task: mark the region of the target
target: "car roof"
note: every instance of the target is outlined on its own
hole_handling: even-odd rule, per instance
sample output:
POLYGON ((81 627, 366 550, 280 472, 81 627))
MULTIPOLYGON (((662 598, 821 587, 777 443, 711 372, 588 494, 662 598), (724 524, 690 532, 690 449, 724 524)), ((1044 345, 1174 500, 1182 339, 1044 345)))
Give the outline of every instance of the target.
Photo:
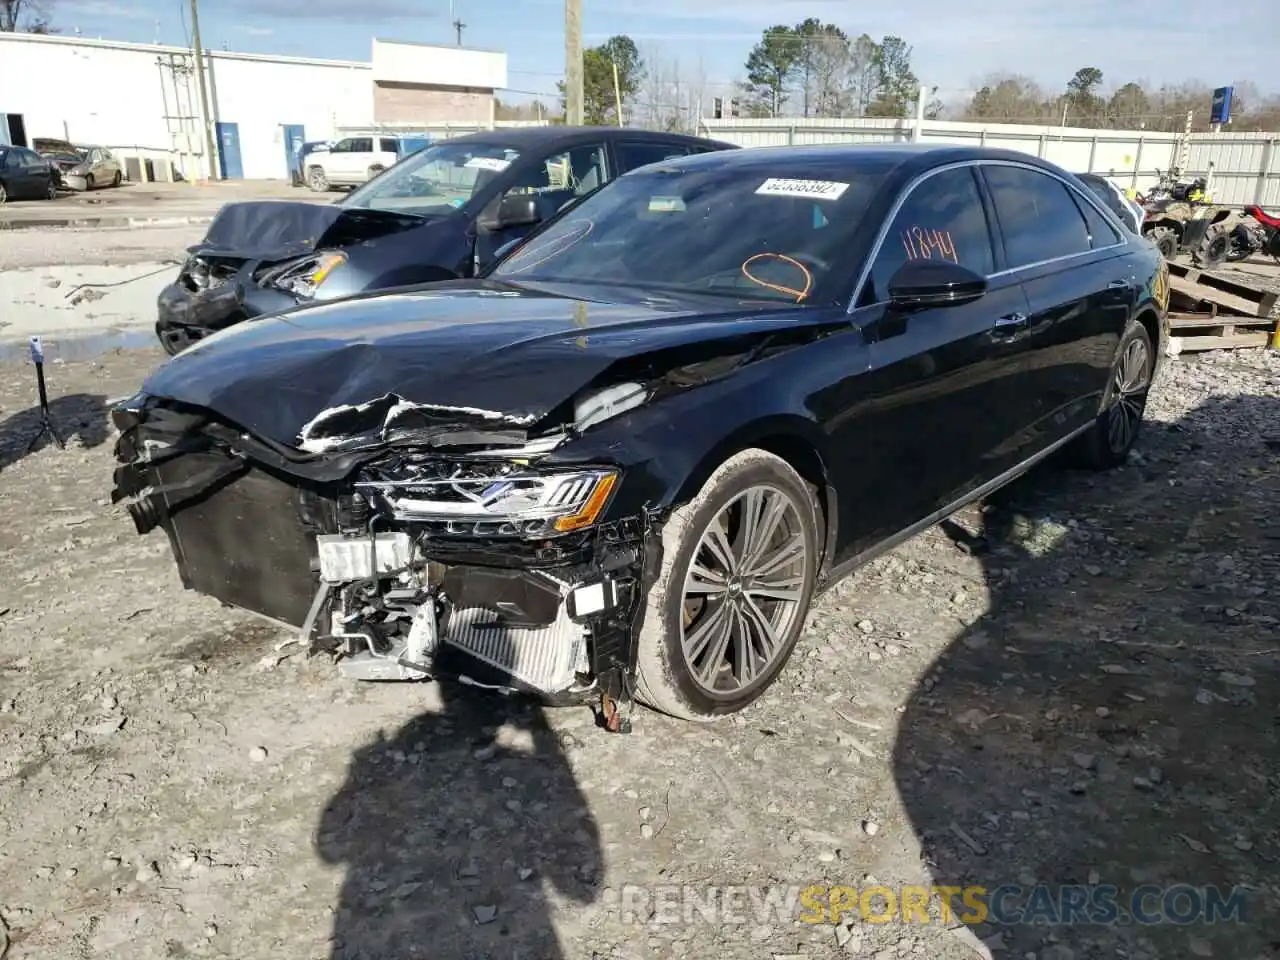
POLYGON ((804 175, 824 170, 848 172, 851 168, 884 174, 896 173, 909 177, 938 166, 958 162, 988 160, 1006 160, 1038 167, 1048 172, 1070 175, 1067 171, 1032 155, 1012 150, 951 144, 903 143, 863 143, 765 147, 695 155, 668 161, 663 165, 686 169, 732 169, 768 175, 804 175))
POLYGON ((578 142, 595 141, 603 138, 609 140, 628 139, 713 146, 723 150, 737 150, 737 144, 677 133, 663 133, 634 128, 607 126, 578 126, 545 125, 521 127, 502 127, 436 142, 497 143, 523 150, 554 147, 561 144, 568 146, 578 142))

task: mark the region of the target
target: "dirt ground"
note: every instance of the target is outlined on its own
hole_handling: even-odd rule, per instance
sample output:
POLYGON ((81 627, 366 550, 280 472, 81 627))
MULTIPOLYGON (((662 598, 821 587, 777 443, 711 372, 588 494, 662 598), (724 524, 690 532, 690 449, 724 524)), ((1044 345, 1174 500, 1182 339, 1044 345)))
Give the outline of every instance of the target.
POLYGON ((272 628, 181 589, 162 534, 141 538, 108 499, 112 462, 106 404, 133 391, 159 352, 114 352, 93 361, 52 364, 48 383, 66 450, 39 441, 30 366, 0 364, 0 910, 13 958, 583 958, 1038 958, 1259 958, 1280 956, 1280 513, 1280 358, 1260 351, 1171 361, 1155 388, 1139 450, 1128 465, 1103 477, 1048 466, 954 523, 932 529, 852 577, 818 602, 796 654, 775 689, 743 716, 713 727, 691 726, 637 709, 632 736, 603 734, 585 709, 544 710, 466 688, 345 682, 325 658, 306 660, 272 628), (812 923, 740 898, 716 918, 661 899, 682 886, 706 902, 709 887, 979 885, 1118 887, 1120 904, 1142 884, 1244 891, 1243 921, 1043 925, 995 922, 1011 912, 968 927, 932 908, 933 921, 812 923))

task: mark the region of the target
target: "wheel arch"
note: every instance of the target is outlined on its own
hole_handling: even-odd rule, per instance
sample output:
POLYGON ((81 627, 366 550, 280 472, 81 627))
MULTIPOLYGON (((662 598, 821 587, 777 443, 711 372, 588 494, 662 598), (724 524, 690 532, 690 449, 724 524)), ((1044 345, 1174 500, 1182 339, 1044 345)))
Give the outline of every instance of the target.
POLYGON ((1184 222, 1171 217, 1159 217, 1161 218, 1146 221, 1143 225, 1143 233, 1145 234, 1158 228, 1167 228, 1171 229, 1180 236, 1184 233, 1185 226, 1184 222))
POLYGON ((694 497, 720 465, 736 454, 748 449, 761 449, 778 457, 790 465, 812 490, 816 507, 815 524, 819 539, 819 571, 825 568, 829 547, 834 541, 838 511, 838 502, 833 488, 817 425, 800 415, 779 415, 765 418, 742 425, 713 445, 687 474, 674 497, 673 504, 686 503, 694 497))

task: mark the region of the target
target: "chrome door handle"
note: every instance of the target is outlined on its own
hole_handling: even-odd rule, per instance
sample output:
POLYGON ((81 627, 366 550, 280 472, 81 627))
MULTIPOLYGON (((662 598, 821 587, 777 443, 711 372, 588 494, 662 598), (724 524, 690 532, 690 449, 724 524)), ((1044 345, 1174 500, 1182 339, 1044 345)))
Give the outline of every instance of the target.
POLYGON ((1124 289, 1130 289, 1130 282, 1123 280, 1115 280, 1108 283, 1107 288, 1115 290, 1124 289))
POLYGON ((993 332, 1000 334, 1008 334, 1026 328, 1028 324, 1028 318, 1026 314, 1020 313, 1014 313, 997 318, 994 324, 993 332))

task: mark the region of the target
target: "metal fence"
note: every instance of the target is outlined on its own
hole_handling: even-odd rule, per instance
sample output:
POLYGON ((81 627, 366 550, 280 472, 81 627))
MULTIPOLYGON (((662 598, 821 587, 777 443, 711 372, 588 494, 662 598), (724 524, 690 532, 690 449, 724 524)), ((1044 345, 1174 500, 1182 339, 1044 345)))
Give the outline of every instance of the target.
POLYGON ((1157 181, 1160 171, 1177 165, 1181 153, 1186 159, 1184 174, 1212 176, 1211 195, 1216 202, 1237 206, 1253 203, 1266 207, 1280 207, 1280 166, 1276 146, 1280 133, 1192 134, 1183 151, 1181 135, 1171 133, 1093 129, 1087 128, 925 120, 916 138, 913 120, 863 118, 853 119, 703 119, 698 133, 745 147, 831 143, 865 143, 911 141, 963 144, 1011 149, 1041 157, 1070 170, 1103 174, 1123 188, 1147 189, 1157 181))
POLYGON ((432 140, 446 139, 493 130, 542 126, 547 124, 536 121, 497 121, 492 124, 477 122, 464 123, 444 121, 429 122, 416 122, 388 123, 361 126, 343 125, 335 127, 335 139, 356 136, 395 136, 402 135, 425 136, 432 140))

